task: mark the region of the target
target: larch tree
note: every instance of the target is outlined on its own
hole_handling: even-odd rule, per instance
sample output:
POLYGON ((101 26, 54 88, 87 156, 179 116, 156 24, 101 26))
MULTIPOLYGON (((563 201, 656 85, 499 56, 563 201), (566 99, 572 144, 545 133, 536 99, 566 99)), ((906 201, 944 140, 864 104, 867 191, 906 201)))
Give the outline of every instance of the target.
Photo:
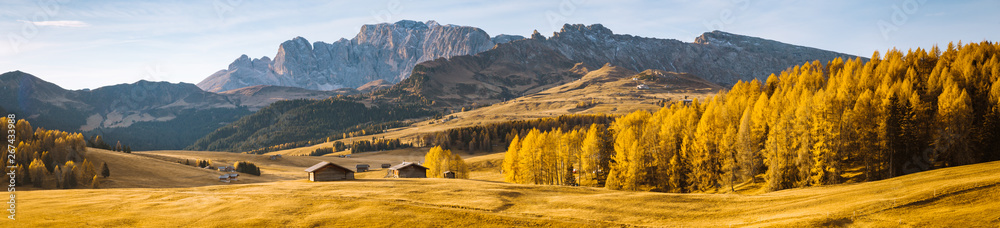
POLYGON ((582 142, 582 144, 578 159, 579 165, 578 173, 579 183, 582 186, 591 186, 593 187, 598 186, 597 176, 596 174, 599 169, 600 151, 603 147, 602 139, 598 132, 598 128, 596 124, 592 124, 586 132, 586 135, 582 142))
POLYGON ((512 140, 504 156, 504 160, 502 164, 502 169, 504 181, 510 183, 517 183, 516 180, 518 170, 517 168, 519 152, 521 147, 520 142, 520 137, 515 135, 512 140))
POLYGON ((972 121, 972 111, 970 98, 966 91, 953 83, 949 86, 946 86, 943 92, 938 98, 937 121, 937 133, 934 141, 935 149, 937 152, 936 160, 945 162, 951 165, 959 165, 970 164, 975 161, 974 155, 969 147, 969 132, 972 121))
POLYGON ((429 150, 425 157, 423 165, 428 168, 427 173, 427 177, 432 178, 441 178, 443 170, 442 169, 442 158, 445 156, 450 156, 450 153, 446 153, 440 146, 435 146, 429 150))

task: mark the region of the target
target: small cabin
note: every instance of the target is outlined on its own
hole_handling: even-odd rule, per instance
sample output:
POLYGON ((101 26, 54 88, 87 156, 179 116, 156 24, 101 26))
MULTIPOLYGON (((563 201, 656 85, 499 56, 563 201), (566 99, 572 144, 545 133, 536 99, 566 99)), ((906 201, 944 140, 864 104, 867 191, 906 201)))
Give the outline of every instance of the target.
POLYGON ((269 156, 269 159, 272 160, 277 160, 282 158, 282 155, 278 154, 277 155, 273 155, 269 156))
POLYGON ((227 172, 233 172, 235 171, 235 167, 231 166, 221 166, 217 167, 218 171, 227 172))
POLYGON ((239 174, 237 173, 231 173, 229 174, 228 174, 230 181, 238 181, 238 178, 239 174))
POLYGON ((353 180, 355 172, 349 169, 339 165, 332 163, 324 161, 304 170, 308 173, 308 177, 310 181, 325 181, 348 180, 353 180))
POLYGON ((386 164, 382 164, 381 167, 381 168, 386 169, 384 168, 389 168, 393 165, 387 163, 386 164))
POLYGON ((222 182, 229 183, 230 181, 229 175, 228 174, 224 174, 224 175, 219 176, 219 181, 222 182))
POLYGON ((359 164, 355 166, 357 167, 356 168, 357 172, 367 172, 370 166, 367 164, 359 164))
POLYGON ((455 179, 456 177, 456 173, 452 171, 446 171, 443 173, 443 177, 446 178, 455 179))
POLYGON ((426 171, 427 173, 428 168, 418 164, 409 162, 404 162, 400 164, 393 166, 389 168, 390 176, 394 178, 426 178, 427 176, 426 171))

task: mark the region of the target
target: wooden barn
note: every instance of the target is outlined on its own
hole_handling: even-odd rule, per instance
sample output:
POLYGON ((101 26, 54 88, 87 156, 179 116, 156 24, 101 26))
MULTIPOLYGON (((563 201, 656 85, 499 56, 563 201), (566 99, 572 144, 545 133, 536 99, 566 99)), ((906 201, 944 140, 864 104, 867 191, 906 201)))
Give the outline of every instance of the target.
POLYGON ((357 164, 356 167, 357 172, 367 172, 369 170, 370 166, 367 164, 357 164))
POLYGON ((406 162, 401 163, 401 164, 393 166, 389 168, 390 176, 394 178, 427 178, 426 171, 429 169, 416 163, 406 162))
POLYGON ((452 171, 447 171, 443 172, 443 177, 446 178, 455 179, 456 177, 456 173, 452 171))
POLYGON ((354 171, 339 165, 332 163, 324 161, 304 170, 308 173, 310 181, 325 181, 348 180, 354 180, 354 171))

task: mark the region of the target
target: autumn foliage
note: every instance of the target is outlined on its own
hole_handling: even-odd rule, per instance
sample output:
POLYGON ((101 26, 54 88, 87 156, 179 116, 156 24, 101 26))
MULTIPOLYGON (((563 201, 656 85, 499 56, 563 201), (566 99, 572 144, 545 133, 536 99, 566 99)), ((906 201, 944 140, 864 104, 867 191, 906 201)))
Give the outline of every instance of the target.
POLYGON ((732 191, 737 184, 761 181, 768 190, 777 190, 797 187, 879 180, 931 169, 1000 160, 1000 58, 1000 44, 982 43, 950 45, 943 52, 936 47, 929 50, 920 49, 903 52, 894 49, 881 56, 877 51, 867 63, 861 59, 836 59, 824 64, 816 61, 791 68, 764 81, 740 82, 713 97, 687 105, 678 102, 652 113, 641 110, 619 118, 605 130, 598 128, 594 135, 609 135, 610 148, 580 139, 580 135, 590 135, 592 130, 535 130, 512 140, 503 164, 505 182, 572 185, 590 180, 596 171, 607 171, 605 186, 612 189, 677 192, 709 192, 732 191), (608 159, 599 155, 607 153, 613 154, 608 159), (607 161, 607 169, 598 168, 607 161))

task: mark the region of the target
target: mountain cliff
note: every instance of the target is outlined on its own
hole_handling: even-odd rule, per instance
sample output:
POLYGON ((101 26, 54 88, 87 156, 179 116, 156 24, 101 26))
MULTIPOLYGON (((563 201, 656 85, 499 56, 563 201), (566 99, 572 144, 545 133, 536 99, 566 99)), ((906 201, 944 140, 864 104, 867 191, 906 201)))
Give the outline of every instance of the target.
POLYGON ((496 44, 524 38, 519 36, 503 35, 491 37, 484 31, 475 27, 451 25, 442 25, 434 21, 422 22, 404 20, 392 24, 386 23, 362 26, 360 32, 352 39, 341 39, 332 43, 316 42, 311 44, 305 38, 297 37, 281 44, 273 60, 267 57, 252 59, 245 55, 238 57, 227 69, 218 71, 196 85, 204 91, 217 92, 258 85, 274 85, 305 88, 315 90, 332 90, 340 88, 356 88, 371 81, 382 80, 395 83, 408 77, 414 65, 420 62, 441 58, 479 53, 490 49, 496 44))

